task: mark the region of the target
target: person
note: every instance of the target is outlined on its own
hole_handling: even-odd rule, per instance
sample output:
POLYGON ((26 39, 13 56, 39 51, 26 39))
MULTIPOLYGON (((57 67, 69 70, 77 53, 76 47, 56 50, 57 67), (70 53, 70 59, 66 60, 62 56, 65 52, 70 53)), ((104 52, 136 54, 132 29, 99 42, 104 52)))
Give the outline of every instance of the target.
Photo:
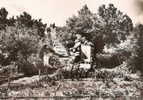
POLYGON ((46 45, 44 45, 43 48, 44 48, 43 51, 43 58, 44 66, 49 66, 50 65, 49 62, 50 57, 54 55, 55 51, 50 47, 46 45))
POLYGON ((80 34, 76 34, 75 46, 74 44, 73 48, 71 48, 72 53, 71 51, 71 53, 73 61, 73 63, 76 63, 83 62, 83 58, 84 59, 87 57, 82 53, 81 49, 82 41, 83 36, 80 34))

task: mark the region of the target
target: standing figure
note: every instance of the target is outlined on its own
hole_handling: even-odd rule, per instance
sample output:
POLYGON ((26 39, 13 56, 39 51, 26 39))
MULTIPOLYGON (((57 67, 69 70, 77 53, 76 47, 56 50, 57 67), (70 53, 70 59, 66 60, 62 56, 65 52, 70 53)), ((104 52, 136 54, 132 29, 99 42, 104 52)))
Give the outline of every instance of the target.
POLYGON ((71 69, 72 72, 70 73, 74 73, 72 74, 74 78, 75 74, 76 76, 76 78, 83 77, 87 77, 88 75, 89 70, 92 68, 92 61, 93 63, 92 58, 92 54, 93 44, 87 39, 85 38, 87 37, 80 35, 82 34, 76 34, 76 35, 77 40, 76 38, 75 43, 74 47, 70 50, 72 50, 71 54, 73 59, 73 65, 71 69))
POLYGON ((71 48, 71 52, 72 50, 71 54, 73 58, 73 63, 83 63, 90 64, 92 61, 92 57, 91 56, 93 44, 87 40, 85 36, 83 36, 80 34, 76 34, 77 39, 75 40, 75 44, 73 48, 71 48))
POLYGON ((71 47, 71 52, 70 52, 72 56, 73 62, 73 63, 77 63, 81 61, 81 38, 82 38, 81 34, 76 34, 76 38, 74 47, 72 49, 71 47))

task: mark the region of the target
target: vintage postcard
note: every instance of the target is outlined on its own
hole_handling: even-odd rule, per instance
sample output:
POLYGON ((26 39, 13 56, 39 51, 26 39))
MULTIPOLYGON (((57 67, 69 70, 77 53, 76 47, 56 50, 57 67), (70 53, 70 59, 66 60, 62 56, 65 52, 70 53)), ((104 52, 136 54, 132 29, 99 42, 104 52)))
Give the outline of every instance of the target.
POLYGON ((143 96, 143 23, 143 0, 0 0, 0 100, 73 100, 142 100, 143 96))

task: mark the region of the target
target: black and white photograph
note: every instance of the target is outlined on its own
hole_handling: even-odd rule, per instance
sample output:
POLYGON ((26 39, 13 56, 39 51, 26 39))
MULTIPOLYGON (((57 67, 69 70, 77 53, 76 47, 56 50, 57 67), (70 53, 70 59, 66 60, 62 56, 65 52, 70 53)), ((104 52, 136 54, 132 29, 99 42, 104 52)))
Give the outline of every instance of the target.
POLYGON ((0 100, 143 100, 143 0, 0 0, 0 100))

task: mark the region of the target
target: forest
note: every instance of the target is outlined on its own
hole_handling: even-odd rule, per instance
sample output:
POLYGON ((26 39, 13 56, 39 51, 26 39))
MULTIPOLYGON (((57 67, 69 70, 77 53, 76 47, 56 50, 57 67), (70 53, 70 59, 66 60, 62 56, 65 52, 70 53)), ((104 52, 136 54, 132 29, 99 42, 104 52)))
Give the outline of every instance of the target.
MULTIPOLYGON (((0 81, 0 97, 13 97, 48 96, 92 96, 98 98, 115 98, 124 96, 128 96, 139 97, 143 95, 142 91, 143 87, 142 77, 143 73, 143 24, 134 25, 131 18, 126 14, 116 8, 112 3, 108 5, 101 5, 96 13, 91 12, 87 5, 84 5, 81 9, 77 10, 78 14, 70 17, 66 20, 66 25, 62 26, 56 26, 56 22, 50 26, 45 23, 42 22, 42 19, 37 19, 33 18, 30 14, 26 12, 22 12, 19 16, 8 17, 9 12, 4 8, 0 8, 0 72, 1 76, 0 81), (68 54, 70 49, 75 45, 76 34, 80 34, 83 36, 94 45, 92 54, 93 60, 92 64, 93 68, 87 71, 78 69, 72 70, 65 70, 66 66, 70 66, 68 56, 65 62, 62 57, 56 54, 53 54, 53 57, 49 66, 44 66, 42 56, 42 49, 44 45, 51 47, 51 42, 50 36, 46 35, 51 32, 50 27, 53 25, 56 29, 56 36, 59 40, 61 44, 65 49, 68 54), (41 94, 37 93, 41 92, 41 94)), ((78 99, 81 100, 86 100, 84 99, 78 99)))

